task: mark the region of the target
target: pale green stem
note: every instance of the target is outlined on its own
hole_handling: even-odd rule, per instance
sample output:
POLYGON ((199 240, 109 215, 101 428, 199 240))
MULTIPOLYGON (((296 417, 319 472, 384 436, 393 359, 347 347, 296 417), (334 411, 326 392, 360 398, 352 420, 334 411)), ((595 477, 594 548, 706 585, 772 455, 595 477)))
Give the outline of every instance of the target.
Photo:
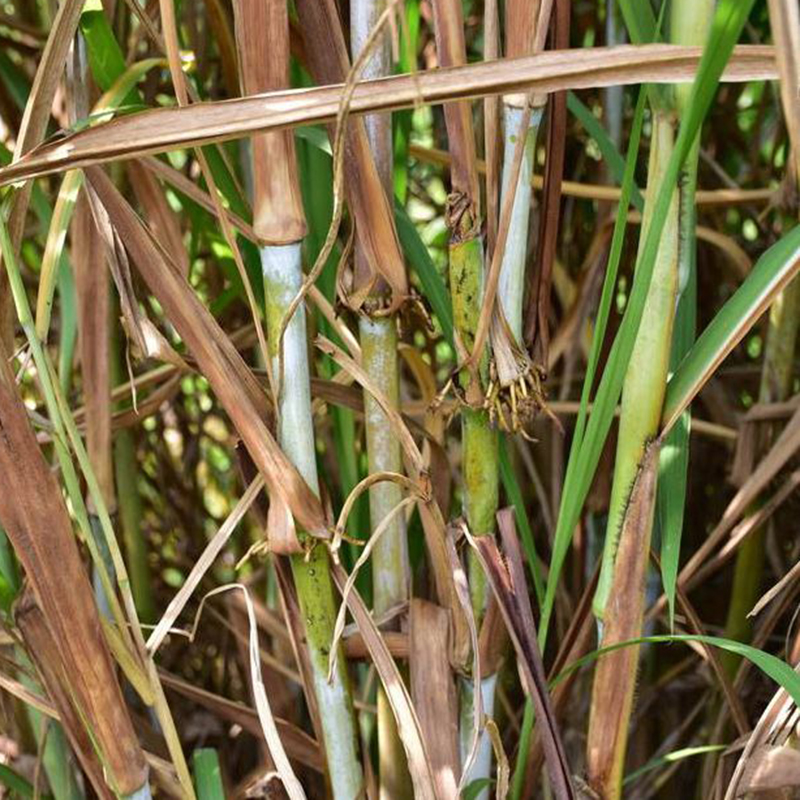
MULTIPOLYGON (((499 470, 497 432, 490 424, 486 410, 463 405, 462 411, 462 441, 463 507, 469 529, 476 536, 493 535, 498 504, 499 470)), ((462 240, 459 230, 451 231, 449 250, 449 274, 455 326, 462 344, 469 352, 473 348, 483 299, 484 269, 483 241, 473 232, 479 225, 465 214, 456 225, 469 232, 462 240)), ((460 697, 460 724, 461 759, 463 764, 471 744, 474 721, 474 689, 472 678, 464 677, 459 681, 460 697)), ((471 548, 468 555, 469 585, 474 615, 479 626, 485 612, 489 589, 484 571, 471 548)), ((481 736, 478 753, 467 782, 489 777, 492 763, 492 748, 488 733, 481 736)), ((492 716, 497 674, 484 678, 481 683, 484 714, 492 716)), ((462 390, 468 394, 472 377, 468 370, 462 370, 459 379, 462 390)), ((487 359, 481 361, 478 379, 485 384, 487 359)), ((483 791, 477 796, 482 800, 489 794, 483 791)))
MULTIPOLYGON (((374 611, 377 617, 408 600, 411 583, 404 515, 394 515, 393 520, 373 552, 372 563, 374 611)), ((359 320, 363 366, 373 383, 395 407, 399 407, 399 383, 396 322, 394 317, 364 317, 359 320)), ((378 702, 379 791, 382 800, 396 800, 412 796, 411 780, 405 765, 406 756, 398 735, 393 713, 379 685, 378 702)), ((369 392, 364 391, 368 468, 370 474, 381 471, 403 472, 400 445, 386 417, 369 392)), ((392 137, 390 116, 373 114, 364 119, 373 157, 386 192, 392 198, 392 137)), ((353 0, 350 4, 350 35, 353 60, 359 55, 386 6, 386 0, 353 0)), ((373 532, 402 499, 399 486, 382 481, 369 489, 370 527, 373 532)), ((391 57, 388 36, 385 32, 373 46, 362 73, 362 79, 381 78, 391 73, 391 57)), ((356 259, 359 259, 360 244, 356 241, 356 259)))
MULTIPOLYGON (((344 653, 340 653, 332 680, 327 681, 328 661, 337 610, 329 566, 329 555, 326 547, 317 545, 308 556, 296 555, 291 560, 295 583, 306 630, 306 640, 312 665, 314 689, 320 713, 327 763, 334 796, 338 800, 349 800, 358 796, 363 788, 362 770, 357 750, 356 726, 344 653)), ((266 307, 274 380, 279 387, 278 408, 278 438, 283 450, 314 492, 319 494, 311 403, 305 308, 301 302, 284 331, 281 359, 277 349, 284 316, 303 282, 301 242, 287 245, 261 247, 261 256, 264 279, 266 307)))
MULTIPOLYGON (((605 544, 599 582, 594 601, 594 615, 601 621, 609 598, 619 534, 627 505, 628 497, 647 445, 657 435, 669 369, 669 359, 678 287, 678 196, 676 191, 665 226, 641 323, 629 364, 623 389, 617 448, 605 544)), ((654 203, 653 194, 661 184, 674 144, 673 122, 664 114, 655 111, 648 176, 648 189, 639 247, 645 240, 654 203)))
MULTIPOLYGON (((372 565, 374 610, 378 618, 409 597, 409 565, 404 515, 395 515, 393 524, 381 537, 373 550, 372 565)), ((362 353, 362 365, 379 391, 396 405, 399 401, 399 378, 397 358, 397 335, 394 317, 373 319, 363 317, 358 321, 362 353)), ((402 473, 403 465, 398 441, 386 416, 378 403, 369 392, 365 392, 365 420, 369 473, 388 472, 402 473)), ((385 481, 372 486, 369 492, 370 517, 373 529, 396 508, 402 499, 401 487, 393 482, 385 481)))

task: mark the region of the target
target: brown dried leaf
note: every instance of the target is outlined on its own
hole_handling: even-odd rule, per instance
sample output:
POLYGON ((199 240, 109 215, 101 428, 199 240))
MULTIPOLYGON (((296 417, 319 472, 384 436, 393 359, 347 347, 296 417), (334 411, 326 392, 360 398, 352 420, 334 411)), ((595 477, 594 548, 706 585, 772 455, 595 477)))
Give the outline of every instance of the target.
MULTIPOLYGON (((217 141, 221 142, 258 132, 333 121, 339 110, 343 88, 339 85, 277 92, 242 99, 203 103, 189 107, 154 109, 116 119, 47 143, 0 171, 0 186, 71 168, 217 141)), ((516 60, 504 60, 362 82, 355 88, 349 109, 354 115, 405 108, 530 89, 550 91, 636 84, 644 82, 670 83, 691 81, 695 76, 702 48, 667 45, 626 46, 551 52, 516 60)), ((721 80, 731 82, 776 79, 774 49, 766 46, 740 46, 735 49, 721 80)))
POLYGON ((39 449, 5 352, 0 346, 0 472, 3 476, 3 490, 0 494, 0 521, 24 567, 63 660, 65 673, 79 714, 87 723, 103 754, 111 778, 124 794, 140 789, 147 776, 144 758, 133 730, 102 632, 90 585, 86 576, 59 485, 39 449))
MULTIPOLYGON (((254 188, 253 227, 258 238, 270 244, 285 244, 302 240, 307 232, 298 177, 293 134, 287 130, 261 134, 251 138, 254 188)), ((273 0, 234 0, 233 5, 242 91, 246 96, 289 87, 289 32, 287 3, 273 0)))
POLYGON ((517 654, 527 693, 531 699, 539 722, 549 777, 556 798, 575 798, 568 764, 549 694, 546 677, 539 649, 534 619, 527 588, 521 552, 516 533, 513 508, 506 508, 498 512, 497 519, 504 547, 505 558, 501 554, 492 536, 469 537, 470 544, 474 547, 495 595, 517 654))
POLYGON ((72 224, 72 254, 78 309, 79 344, 84 398, 86 406, 86 445, 91 465, 107 507, 111 512, 116 508, 111 441, 110 310, 110 285, 104 263, 103 247, 85 194, 80 194, 72 224))
POLYGON ((151 171, 147 169, 145 164, 139 160, 133 160, 127 163, 127 172, 136 197, 144 212, 145 218, 155 237, 162 245, 184 276, 188 277, 190 269, 189 257, 182 236, 180 219, 169 205, 163 190, 151 171))
POLYGON ((747 767, 745 775, 737 791, 739 797, 752 793, 766 792, 800 787, 800 751, 790 746, 770 747, 766 746, 760 748, 753 753, 747 767))
MULTIPOLYGON (((526 342, 533 345, 532 355, 535 363, 546 370, 549 362, 551 294, 552 277, 559 231, 563 174, 567 135, 566 121, 567 115, 566 92, 555 92, 549 96, 547 155, 547 159, 544 179, 544 197, 540 215, 537 259, 535 268, 531 271, 528 294, 529 299, 525 335, 526 342)), ((569 46, 570 19, 570 0, 556 0, 555 14, 553 18, 553 40, 555 49, 561 49, 569 46)))
POLYGON ((769 0, 770 25, 776 50, 776 60, 780 79, 779 83, 783 108, 793 157, 795 180, 800 180, 800 8, 794 0, 769 0))
MULTIPOLYGON (((475 139, 470 102, 447 103, 444 110, 448 135, 448 147, 452 157, 451 178, 452 193, 466 198, 469 204, 473 224, 480 224, 480 192, 478 180, 475 139)), ((467 63, 464 30, 463 9, 461 0, 434 0, 433 4, 437 50, 440 66, 444 68, 462 66, 467 63)))
POLYGON ((411 695, 419 716, 420 726, 428 746, 428 750, 440 798, 456 797, 460 771, 458 741, 458 696, 448 658, 449 616, 446 610, 427 601, 414 598, 410 604, 410 661, 411 695))
MULTIPOLYGON (((344 186, 345 195, 356 224, 360 252, 364 257, 366 270, 356 270, 353 297, 357 306, 363 303, 371 292, 378 287, 379 279, 385 281, 392 293, 391 304, 394 309, 404 301, 408 290, 406 271, 395 228, 393 211, 374 160, 364 123, 362 119, 348 119, 345 131, 330 130, 331 141, 336 141, 337 135, 344 135, 344 167, 348 176, 344 186)), ((350 62, 335 0, 297 0, 296 6, 306 46, 306 53, 311 73, 319 85, 345 83, 350 72, 350 62)))
MULTIPOLYGON (((256 711, 240 703, 217 696, 163 670, 159 670, 159 679, 164 686, 208 709, 222 718, 239 725, 254 737, 261 737, 262 732, 256 711)), ((277 717, 275 721, 283 743, 289 757, 311 768, 320 773, 324 773, 324 761, 318 743, 299 728, 277 717)))
POLYGON ((32 590, 28 587, 14 605, 14 619, 21 633, 27 652, 35 664, 52 702, 56 708, 72 749, 77 757, 93 788, 101 798, 111 800, 115 797, 104 779, 103 769, 86 728, 70 701, 70 688, 63 682, 66 672, 63 660, 32 590))

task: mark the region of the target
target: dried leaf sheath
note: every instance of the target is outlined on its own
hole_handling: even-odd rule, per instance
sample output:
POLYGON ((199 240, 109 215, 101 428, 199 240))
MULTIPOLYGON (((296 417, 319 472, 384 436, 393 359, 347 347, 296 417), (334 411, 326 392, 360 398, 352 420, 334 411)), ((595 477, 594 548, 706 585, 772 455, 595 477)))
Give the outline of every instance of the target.
POLYGON ((506 8, 505 43, 505 55, 511 58, 515 58, 530 55, 534 52, 536 32, 541 0, 508 0, 506 8))
POLYGON ((78 200, 72 226, 72 248, 79 312, 81 370, 87 419, 87 434, 86 445, 92 467, 102 492, 105 504, 112 514, 116 506, 112 457, 111 424, 110 326, 111 321, 109 274, 105 266, 102 243, 98 235, 86 196, 82 194, 78 200))
POLYGON ((88 733, 70 700, 70 692, 65 680, 67 673, 58 648, 51 634, 45 618, 32 590, 28 588, 15 603, 14 620, 21 633, 27 652, 33 660, 50 697, 59 714, 61 722, 71 747, 97 795, 104 800, 111 800, 114 796, 105 780, 101 763, 94 750, 88 733))
MULTIPOLYGON (((632 489, 622 525, 619 548, 614 568, 614 592, 609 601, 604 624, 604 643, 621 643, 641 635, 650 540, 657 479, 658 448, 650 445, 646 451, 632 489)), ((629 646, 600 657, 595 673, 587 750, 587 771, 591 784, 604 798, 620 796, 630 716, 634 698, 635 676, 637 670, 639 646, 629 646), (596 713, 602 707, 607 713, 596 713)))
MULTIPOLYGON (((214 141, 226 141, 257 132, 334 121, 341 100, 342 86, 321 86, 317 88, 271 93, 262 97, 204 103, 182 108, 160 108, 125 116, 40 145, 14 164, 0 170, 0 185, 62 170, 68 167, 84 166, 214 141)), ((654 82, 669 83, 693 79, 700 57, 700 48, 651 45, 639 47, 623 46, 592 51, 547 52, 526 59, 471 64, 465 67, 405 75, 360 84, 354 91, 350 109, 356 114, 415 107, 420 102, 433 104, 455 99, 523 91, 533 86, 541 92, 654 82)), ((736 47, 721 80, 735 82, 775 79, 777 75, 772 47, 747 45, 736 47)))
MULTIPOLYGON (((359 270, 355 277, 354 293, 361 303, 379 284, 379 279, 383 279, 391 290, 391 304, 394 309, 405 299, 408 289, 405 268, 393 220, 393 212, 374 162, 363 120, 352 118, 347 123, 345 138, 345 195, 358 230, 368 271, 365 275, 359 270)), ((350 63, 338 13, 334 0, 298 0, 297 9, 306 46, 309 65, 315 80, 320 84, 333 84, 345 82, 350 69, 350 63)))
MULTIPOLYGON (((477 171, 477 160, 471 106, 468 101, 446 103, 444 110, 448 135, 448 147, 452 159, 451 174, 452 192, 459 198, 463 195, 469 205, 468 211, 474 223, 478 228, 481 217, 480 194, 477 171)), ((452 0, 434 0, 433 5, 437 53, 440 66, 444 68, 466 65, 466 50, 461 2, 452 0)))
MULTIPOLYGON (((133 211, 99 168, 92 168, 87 171, 87 178, 100 200, 144 280, 163 307, 167 316, 189 348, 235 425, 254 461, 265 478, 271 499, 270 514, 291 512, 305 531, 318 536, 326 536, 326 519, 318 499, 277 445, 265 421, 271 416, 265 396, 239 354, 183 277, 152 240, 133 211)), ((270 534, 280 534, 281 539, 272 539, 273 548, 286 550, 297 549, 296 536, 286 528, 290 519, 272 517, 277 527, 270 526, 270 534)))
POLYGON ((0 519, 35 591, 55 642, 59 648, 75 705, 91 730, 105 760, 109 778, 120 792, 127 794, 138 790, 146 780, 146 768, 142 752, 132 728, 101 629, 100 622, 59 486, 40 450, 10 369, 7 353, 0 351, 0 472, 3 476, 3 489, 0 493, 0 519))
MULTIPOLYGON (((299 184, 297 178, 297 165, 292 131, 283 130, 256 135, 251 139, 253 171, 253 227, 257 236, 267 244, 286 244, 302 240, 307 233, 299 184)), ((287 0, 236 0, 233 4, 242 89, 245 96, 289 87, 289 44, 287 0)))

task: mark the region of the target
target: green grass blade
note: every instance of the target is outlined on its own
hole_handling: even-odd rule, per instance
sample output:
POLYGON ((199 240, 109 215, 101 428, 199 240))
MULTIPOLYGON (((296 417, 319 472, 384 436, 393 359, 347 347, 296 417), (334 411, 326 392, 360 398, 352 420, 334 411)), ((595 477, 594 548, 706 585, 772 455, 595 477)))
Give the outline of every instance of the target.
MULTIPOLYGON (((621 184, 625 183, 626 169, 626 160, 620 153, 602 123, 592 112, 577 96, 573 91, 567 93, 567 105, 568 109, 582 125, 588 134, 596 141, 605 162, 614 180, 621 184)), ((631 202, 638 211, 642 212, 644 207, 644 198, 638 186, 634 182, 630 191, 631 202)))
POLYGON ((73 359, 77 336, 77 305, 74 279, 69 260, 62 254, 58 270, 57 289, 59 298, 60 316, 60 327, 58 373, 61 386, 65 393, 69 392, 73 359))
POLYGON ((414 225, 403 208, 395 202, 395 217, 398 235, 402 249, 411 269, 417 274, 422 285, 423 292, 439 321, 447 341, 455 349, 452 305, 449 293, 414 225))
MULTIPOLYGON (((661 577, 669 608, 670 629, 674 624, 675 596, 686 499, 691 425, 691 415, 687 408, 664 441, 659 458, 659 469, 655 516, 660 531, 661 543, 661 577)), ((694 202, 697 179, 697 155, 692 153, 692 164, 685 172, 681 190, 679 246, 680 270, 687 269, 687 282, 679 300, 675 319, 670 357, 670 372, 674 371, 692 347, 695 338, 697 305, 696 244, 696 214, 694 202)))
MULTIPOLYGON (((413 111, 409 108, 392 113, 393 169, 393 184, 395 196, 400 204, 404 205, 407 199, 409 162, 408 153, 412 128, 413 111)), ((404 4, 405 24, 400 30, 400 59, 396 70, 401 74, 415 72, 421 16, 419 0, 407 0, 404 4)))
MULTIPOLYGON (((125 58, 111 27, 105 12, 101 10, 85 10, 81 15, 79 25, 87 46, 87 53, 90 70, 99 88, 104 92, 124 73, 126 66, 125 58)), ((127 104, 141 103, 141 95, 133 89, 126 98, 127 104)))
POLYGON ((623 320, 611 350, 598 390, 593 413, 589 419, 581 449, 592 457, 580 478, 576 494, 564 493, 540 630, 541 642, 545 641, 561 568, 585 497, 611 424, 641 320, 662 233, 678 178, 713 100, 721 75, 745 24, 755 0, 722 0, 717 9, 708 42, 704 49, 692 92, 664 178, 655 195, 654 213, 636 270, 633 287, 623 320))
POLYGON ((668 385, 663 416, 664 430, 670 430, 713 372, 753 325, 775 297, 800 269, 800 228, 795 227, 762 255, 744 282, 716 315, 679 366, 668 385))
POLYGON ((625 235, 628 206, 630 201, 644 115, 646 90, 642 87, 638 99, 628 152, 616 220, 605 278, 600 300, 594 334, 581 396, 581 400, 568 461, 550 568, 551 574, 543 610, 543 623, 539 631, 544 642, 549 614, 555 591, 555 582, 567 553, 575 526, 597 465, 605 438, 612 421, 616 403, 610 407, 595 406, 592 420, 602 419, 605 429, 603 437, 595 439, 594 447, 584 448, 584 437, 588 414, 588 406, 613 300, 616 292, 617 275, 625 235))
POLYGON ((216 748, 200 748, 193 751, 193 767, 197 796, 198 800, 225 800, 224 789, 222 782, 220 764, 216 748))
MULTIPOLYGON (((12 797, 25 798, 34 798, 36 795, 34 788, 27 780, 5 764, 0 764, 0 783, 10 791, 12 797)), ((46 794, 38 793, 38 797, 42 800, 52 800, 52 795, 46 794)))
POLYGON ((681 642, 695 642, 712 646, 747 659, 787 692, 796 704, 800 705, 800 675, 791 668, 787 663, 776 657, 757 648, 727 638, 703 635, 680 634, 676 635, 660 635, 637 638, 595 650, 567 666, 552 682, 551 686, 555 686, 574 671, 593 662, 602 655, 622 648, 642 644, 674 643, 681 642))
POLYGON ((0 78, 9 96, 20 111, 24 111, 27 104, 30 88, 29 82, 25 76, 9 57, 5 50, 0 50, 0 78))
POLYGON ((684 748, 672 751, 664 755, 652 759, 638 769, 626 776, 622 785, 629 785, 645 774, 687 758, 712 753, 721 752, 727 749, 729 745, 716 745, 712 744, 693 747, 684 748))
POLYGON ((635 44, 645 44, 656 41, 657 23, 650 0, 618 0, 618 4, 622 14, 631 41, 635 44))

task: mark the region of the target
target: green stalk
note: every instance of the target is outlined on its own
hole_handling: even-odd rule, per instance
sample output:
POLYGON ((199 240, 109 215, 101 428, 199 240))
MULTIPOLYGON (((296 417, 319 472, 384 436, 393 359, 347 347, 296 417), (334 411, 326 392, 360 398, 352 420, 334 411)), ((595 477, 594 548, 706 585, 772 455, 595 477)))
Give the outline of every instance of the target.
MULTIPOLYGON (((391 609, 408 601, 411 581, 405 520, 403 514, 394 514, 390 525, 377 544, 372 554, 373 606, 377 620, 391 609)), ((395 316, 370 316, 369 311, 358 320, 363 366, 373 384, 395 408, 399 408, 399 377, 397 353, 397 330, 395 316)), ((378 718, 379 788, 381 799, 413 797, 404 748, 398 734, 395 719, 382 686, 377 691, 378 718)), ((368 470, 370 474, 384 471, 403 473, 403 465, 400 445, 383 411, 369 392, 364 391, 368 470)), ((392 196, 392 131, 390 114, 367 116, 365 124, 372 154, 385 191, 392 196)), ((350 7, 350 32, 352 59, 355 63, 386 6, 386 0, 353 0, 350 7)), ((370 526, 372 533, 402 500, 401 488, 394 482, 380 482, 369 488, 370 526)), ((379 78, 392 73, 388 37, 385 32, 374 45, 362 72, 362 79, 379 78)), ((362 258, 357 230, 356 261, 362 258)), ((377 291, 374 300, 378 306, 382 305, 382 293, 377 291)))
MULTIPOLYGON (((494 533, 499 491, 498 433, 491 427, 487 410, 469 405, 470 394, 474 392, 480 397, 486 384, 488 357, 483 357, 478 378, 481 387, 472 387, 472 377, 467 369, 460 371, 459 382, 467 401, 461 410, 462 422, 462 460, 464 511, 469 529, 475 536, 490 535, 494 533)), ((466 211, 452 229, 449 247, 449 272, 455 329, 461 342, 468 352, 474 344, 483 296, 484 270, 483 242, 478 233, 480 223, 470 218, 470 212, 466 211), (463 239, 459 229, 465 231, 463 239)), ((471 678, 464 677, 459 683, 460 695, 460 747, 462 762, 469 752, 474 721, 474 686, 471 678)), ((469 584, 474 614, 479 627, 485 612, 490 590, 483 569, 471 548, 468 555, 469 584)), ((492 746, 488 735, 484 732, 467 783, 489 777, 492 763, 492 746)), ((497 673, 483 678, 481 682, 481 698, 484 713, 492 717, 497 673)), ((482 800, 488 796, 488 788, 476 796, 482 800)))
MULTIPOLYGON (((671 361, 676 308, 683 289, 689 285, 694 258, 694 193, 699 142, 695 141, 687 155, 678 189, 672 196, 656 255, 652 278, 623 386, 619 432, 604 554, 593 609, 602 630, 604 618, 609 625, 609 635, 601 640, 604 646, 617 644, 618 637, 630 638, 639 634, 643 617, 646 567, 652 531, 654 493, 657 477, 649 447, 658 434, 671 361), (638 479, 652 482, 653 499, 639 493, 635 503, 631 491, 638 479), (626 547, 626 557, 616 561, 620 532, 625 524, 625 535, 635 537, 626 547), (641 580, 626 580, 623 571, 641 571, 641 580)), ((587 747, 588 778, 593 789, 609 800, 620 797, 630 717, 633 705, 637 660, 635 653, 624 655, 616 654, 600 661, 595 672, 587 747)), ((654 105, 648 183, 639 254, 640 259, 656 205, 654 193, 663 183, 674 149, 674 116, 668 106, 665 91, 654 105)), ((714 1, 674 0, 672 7, 672 41, 681 44, 704 42, 713 13, 714 1)), ((678 114, 688 106, 690 93, 680 88, 675 98, 678 114)), ((679 444, 688 448, 688 436, 679 444)))
MULTIPOLYGON (((340 653, 331 682, 327 681, 328 661, 337 610, 335 602, 327 548, 317 545, 306 555, 301 554, 291 557, 292 569, 306 629, 306 639, 313 671, 314 688, 319 707, 328 766, 334 797, 348 800, 359 795, 363 787, 362 771, 358 755, 355 720, 344 654, 340 653)), ((300 290, 303 280, 300 242, 290 244, 265 246, 261 248, 270 350, 275 378, 281 383, 278 401, 278 438, 286 454, 315 493, 319 494, 310 393, 310 373, 308 360, 305 309, 301 303, 285 329, 280 357, 278 349, 284 317, 292 301, 300 290)), ((309 544, 307 536, 300 532, 301 541, 309 544)))
MULTIPOLYGON (((594 612, 601 624, 605 616, 625 631, 641 625, 644 586, 634 586, 624 597, 611 589, 618 577, 615 567, 619 536, 625 518, 632 487, 643 463, 647 447, 657 436, 668 375, 671 342, 678 287, 678 193, 673 197, 661 240, 641 323, 625 378, 613 483, 600 579, 594 601, 594 612), (624 616, 630 620, 626 626, 618 620, 624 616)), ((589 783, 605 800, 620 797, 630 715, 632 710, 637 661, 634 656, 613 654, 600 661, 595 672, 587 747, 589 783), (618 687, 612 695, 610 686, 618 687)), ((672 118, 658 110, 654 114, 646 201, 641 242, 645 239, 654 204, 652 193, 661 184, 674 142, 672 118)), ((639 522, 646 529, 638 531, 640 553, 649 552, 652 524, 652 516, 639 522)), ((603 646, 616 643, 615 635, 602 638, 603 646)))
MULTIPOLYGON (((614 475, 601 571, 593 607, 596 618, 602 620, 609 597, 619 533, 626 509, 629 494, 647 445, 657 435, 668 373, 674 314, 678 289, 678 193, 673 198, 661 241, 642 320, 627 372, 623 390, 614 475)), ((661 184, 674 144, 674 130, 671 117, 657 110, 653 116, 651 147, 648 171, 648 193, 639 244, 645 241, 654 203, 651 195, 661 184)))

